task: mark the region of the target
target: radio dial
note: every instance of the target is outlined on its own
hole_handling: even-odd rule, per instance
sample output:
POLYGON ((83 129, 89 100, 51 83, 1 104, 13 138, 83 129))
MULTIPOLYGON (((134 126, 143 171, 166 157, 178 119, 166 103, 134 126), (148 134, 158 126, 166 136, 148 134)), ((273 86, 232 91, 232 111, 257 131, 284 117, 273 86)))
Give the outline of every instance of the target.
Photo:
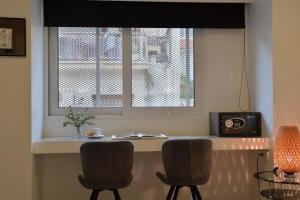
POLYGON ((233 126, 233 122, 230 118, 229 120, 226 120, 225 123, 225 127, 227 128, 231 128, 233 126))

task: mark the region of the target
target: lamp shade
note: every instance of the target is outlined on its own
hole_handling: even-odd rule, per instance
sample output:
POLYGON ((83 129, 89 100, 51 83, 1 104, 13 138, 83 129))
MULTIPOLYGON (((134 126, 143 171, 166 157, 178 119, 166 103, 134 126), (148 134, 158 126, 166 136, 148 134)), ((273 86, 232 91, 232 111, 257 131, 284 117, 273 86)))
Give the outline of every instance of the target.
POLYGON ((293 174, 300 171, 300 134, 298 128, 295 126, 281 126, 275 140, 274 154, 275 162, 276 163, 278 168, 287 174, 293 174))

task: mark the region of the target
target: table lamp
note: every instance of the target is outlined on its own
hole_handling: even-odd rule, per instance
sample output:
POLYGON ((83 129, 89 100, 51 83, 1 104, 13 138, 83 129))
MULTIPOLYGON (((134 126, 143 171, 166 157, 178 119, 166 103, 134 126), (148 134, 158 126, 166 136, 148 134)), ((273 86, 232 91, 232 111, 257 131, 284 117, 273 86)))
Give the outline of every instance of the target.
POLYGON ((300 134, 298 129, 297 126, 281 126, 277 135, 275 139, 274 154, 275 162, 280 170, 284 172, 286 177, 289 177, 300 171, 300 134))

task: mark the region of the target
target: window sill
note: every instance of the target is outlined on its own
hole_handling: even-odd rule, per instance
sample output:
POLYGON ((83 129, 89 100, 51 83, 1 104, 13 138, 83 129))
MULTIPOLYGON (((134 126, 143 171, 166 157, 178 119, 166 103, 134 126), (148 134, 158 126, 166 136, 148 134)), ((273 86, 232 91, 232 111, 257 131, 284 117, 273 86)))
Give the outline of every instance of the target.
MULTIPOLYGON (((35 154, 51 154, 74 153, 79 153, 80 145, 86 142, 91 141, 111 141, 111 137, 105 137, 101 139, 88 139, 86 138, 76 139, 69 137, 47 137, 33 142, 32 153, 35 154)), ((202 136, 169 136, 168 140, 169 139, 176 139, 207 138, 213 140, 213 150, 267 150, 272 148, 272 139, 268 138, 224 138, 204 135, 202 136)), ((142 139, 138 140, 129 140, 134 144, 135 152, 156 152, 161 151, 161 145, 168 139, 159 139, 145 140, 142 139)))

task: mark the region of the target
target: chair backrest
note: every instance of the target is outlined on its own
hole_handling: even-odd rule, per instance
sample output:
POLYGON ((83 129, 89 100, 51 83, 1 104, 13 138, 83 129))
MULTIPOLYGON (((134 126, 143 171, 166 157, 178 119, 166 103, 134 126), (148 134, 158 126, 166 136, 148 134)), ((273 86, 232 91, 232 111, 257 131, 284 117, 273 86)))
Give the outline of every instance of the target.
POLYGON ((209 179, 212 163, 212 144, 211 140, 205 139, 182 139, 178 140, 170 140, 164 143, 162 149, 164 167, 169 180, 171 182, 175 184, 195 184, 199 185, 207 183, 209 179))
POLYGON ((95 188, 105 188, 113 186, 114 187, 125 187, 129 185, 132 179, 133 156, 134 152, 134 148, 131 142, 125 141, 116 141, 112 142, 88 142, 81 145, 80 149, 81 161, 83 173, 85 180, 90 187, 95 188))

